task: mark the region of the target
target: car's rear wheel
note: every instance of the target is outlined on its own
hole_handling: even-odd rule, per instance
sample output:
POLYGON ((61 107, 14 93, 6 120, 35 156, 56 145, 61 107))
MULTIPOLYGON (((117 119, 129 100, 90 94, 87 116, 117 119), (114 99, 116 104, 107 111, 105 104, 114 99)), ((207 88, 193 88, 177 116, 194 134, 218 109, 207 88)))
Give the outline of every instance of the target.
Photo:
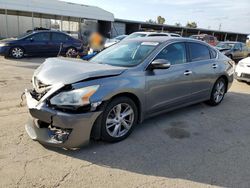
POLYGON ((101 134, 102 140, 110 142, 117 142, 122 140, 129 136, 131 133, 135 124, 136 124, 138 117, 138 113, 137 108, 134 102, 130 98, 124 97, 118 97, 113 100, 108 104, 103 113, 101 124, 102 131, 101 134))
POLYGON ((226 89, 227 87, 226 82, 224 78, 219 78, 215 83, 212 90, 211 94, 210 99, 211 100, 207 101, 209 105, 215 106, 221 103, 224 98, 225 92, 226 94, 226 89))
POLYGON ((23 58, 24 54, 24 50, 20 47, 15 47, 11 48, 10 52, 10 56, 16 59, 18 59, 23 58))

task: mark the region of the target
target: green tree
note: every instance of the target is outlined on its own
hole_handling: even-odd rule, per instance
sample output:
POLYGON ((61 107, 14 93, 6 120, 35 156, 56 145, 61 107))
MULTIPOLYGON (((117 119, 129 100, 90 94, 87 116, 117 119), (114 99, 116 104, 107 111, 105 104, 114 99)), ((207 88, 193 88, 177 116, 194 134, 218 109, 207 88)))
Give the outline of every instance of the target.
POLYGON ((197 23, 195 22, 188 22, 186 25, 186 27, 193 28, 197 28, 197 23))
POLYGON ((165 18, 160 16, 158 16, 157 19, 157 23, 160 24, 164 24, 165 22, 165 18))
POLYGON ((179 23, 175 23, 175 26, 180 27, 181 27, 181 24, 179 23))
POLYGON ((152 24, 156 24, 157 22, 151 19, 150 19, 145 22, 152 24))

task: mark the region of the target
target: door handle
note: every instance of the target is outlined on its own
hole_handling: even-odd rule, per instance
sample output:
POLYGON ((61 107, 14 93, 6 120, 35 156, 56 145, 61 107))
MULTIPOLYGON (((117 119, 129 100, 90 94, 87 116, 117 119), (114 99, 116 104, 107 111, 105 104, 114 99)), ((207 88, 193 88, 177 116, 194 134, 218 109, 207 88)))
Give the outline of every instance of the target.
POLYGON ((184 73, 184 75, 188 76, 188 75, 192 74, 192 71, 188 70, 187 69, 184 73))
POLYGON ((215 69, 219 66, 217 64, 213 64, 212 67, 213 68, 215 69))

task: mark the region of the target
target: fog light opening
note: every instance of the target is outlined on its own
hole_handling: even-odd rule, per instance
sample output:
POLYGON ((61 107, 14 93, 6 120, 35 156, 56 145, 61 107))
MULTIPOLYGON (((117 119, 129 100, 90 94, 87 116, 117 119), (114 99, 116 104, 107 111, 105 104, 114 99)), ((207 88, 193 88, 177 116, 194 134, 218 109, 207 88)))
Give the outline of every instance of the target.
POLYGON ((63 129, 55 127, 51 127, 51 125, 49 128, 50 132, 50 136, 51 140, 52 140, 57 143, 63 143, 68 140, 68 138, 72 130, 73 129, 63 129))

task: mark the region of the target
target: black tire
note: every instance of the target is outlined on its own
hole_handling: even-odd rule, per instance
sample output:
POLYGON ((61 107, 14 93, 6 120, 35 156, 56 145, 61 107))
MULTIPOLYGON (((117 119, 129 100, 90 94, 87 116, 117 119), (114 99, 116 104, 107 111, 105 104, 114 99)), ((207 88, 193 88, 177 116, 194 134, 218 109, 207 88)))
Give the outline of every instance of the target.
MULTIPOLYGON (((138 118, 138 111, 136 106, 134 102, 130 98, 126 97, 118 97, 114 99, 106 106, 106 107, 102 115, 101 120, 101 139, 108 142, 118 142, 125 139, 126 138, 130 135, 134 127, 137 122, 138 118), (120 122, 120 127, 119 131, 121 130, 122 133, 122 128, 125 130, 126 130, 124 134, 125 135, 117 136, 118 137, 111 136, 112 127, 112 125, 110 129, 106 127, 110 126, 111 125, 107 125, 107 120, 110 115, 112 115, 113 109, 120 104, 125 106, 128 105, 132 109, 134 114, 133 117, 133 121, 129 129, 126 129, 120 122)), ((114 131, 117 125, 114 125, 113 132, 114 131)), ((124 108, 122 109, 126 108, 122 106, 121 109, 124 108)))
POLYGON ((66 52, 66 56, 68 57, 72 57, 76 55, 77 51, 77 49, 73 47, 69 47, 66 52))
POLYGON ((212 90, 210 98, 207 102, 209 105, 214 106, 219 105, 223 100, 226 92, 227 86, 226 80, 223 78, 219 78, 215 83, 212 90), (223 84, 223 89, 222 87, 220 91, 218 91, 218 86, 219 88, 218 84, 223 84), (217 99, 217 93, 219 96, 217 99), (218 94, 219 92, 220 94, 218 94))
POLYGON ((21 47, 16 46, 16 47, 11 48, 9 52, 9 54, 12 58, 19 59, 23 58, 24 56, 24 49, 21 47))

